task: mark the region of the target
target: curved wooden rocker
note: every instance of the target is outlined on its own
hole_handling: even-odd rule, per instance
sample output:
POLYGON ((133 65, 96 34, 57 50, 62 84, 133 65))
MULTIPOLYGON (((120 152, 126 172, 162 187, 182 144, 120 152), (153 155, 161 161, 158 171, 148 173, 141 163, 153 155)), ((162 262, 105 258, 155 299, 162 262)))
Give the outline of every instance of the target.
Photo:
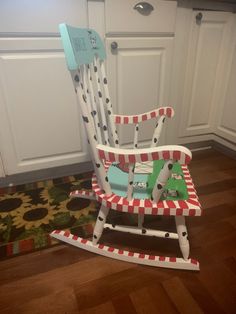
POLYGON ((60 31, 68 67, 71 73, 87 136, 95 172, 92 179, 92 191, 77 190, 72 192, 70 196, 97 200, 101 205, 94 230, 92 241, 80 238, 65 231, 56 230, 51 233, 52 237, 86 250, 105 256, 129 262, 154 266, 178 269, 199 270, 199 262, 189 258, 189 243, 187 229, 185 223, 185 216, 201 216, 202 210, 187 166, 190 162, 192 157, 190 150, 182 146, 157 146, 165 119, 174 117, 174 110, 170 107, 161 107, 149 112, 137 115, 114 115, 108 89, 104 63, 105 57, 105 52, 103 44, 99 36, 93 29, 80 29, 61 24, 60 31), (173 257, 157 256, 133 252, 98 244, 104 228, 132 234, 172 239, 178 239, 183 258, 173 257), (177 233, 145 228, 143 224, 145 215, 175 216, 177 233), (110 209, 133 214, 138 214, 138 227, 133 227, 106 223, 106 219, 110 209), (157 121, 151 142, 150 148, 138 149, 139 124, 150 119, 156 119, 157 121), (133 149, 123 149, 119 147, 119 139, 115 124, 134 124, 134 136, 133 149))

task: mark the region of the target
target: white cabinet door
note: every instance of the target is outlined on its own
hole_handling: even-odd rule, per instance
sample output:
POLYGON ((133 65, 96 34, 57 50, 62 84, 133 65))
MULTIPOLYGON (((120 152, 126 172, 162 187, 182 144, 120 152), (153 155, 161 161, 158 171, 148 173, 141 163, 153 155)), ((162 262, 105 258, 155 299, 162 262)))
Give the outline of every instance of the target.
POLYGON ((87 27, 86 0, 73 0, 65 1, 47 0, 37 1, 24 0, 21 4, 16 1, 9 0, 1 7, 0 20, 1 31, 0 42, 0 151, 6 175, 81 162, 89 159, 87 151, 87 147, 73 87, 69 73, 67 69, 61 42, 58 32, 58 23, 66 21, 77 26, 87 27), (16 12, 21 13, 18 20, 16 12))
POLYGON ((234 17, 234 27, 232 33, 232 39, 231 43, 232 43, 230 51, 231 51, 231 55, 229 59, 228 66, 227 75, 224 81, 225 89, 221 99, 220 98, 220 103, 217 111, 218 113, 216 122, 216 126, 215 133, 220 136, 236 144, 236 17, 234 17))
MULTIPOLYGON (((114 108, 114 112, 121 114, 136 114, 146 112, 161 106, 169 106, 169 93, 171 65, 173 45, 173 37, 167 38, 119 38, 107 38, 106 42, 108 58, 107 66, 108 72, 108 77, 111 82, 110 86, 112 99, 114 108), (117 44, 117 49, 111 49, 111 43, 115 41, 117 44)), ((140 130, 140 136, 139 141, 144 143, 151 139, 155 121, 144 122, 140 130)), ((133 140, 133 131, 131 126, 122 126, 120 133, 120 139, 122 144, 130 144, 133 140)), ((162 134, 162 143, 165 143, 165 134, 162 134)))
POLYGON ((189 45, 185 81, 183 103, 181 113, 179 136, 182 137, 213 133, 216 116, 217 103, 222 92, 222 79, 225 74, 225 63, 229 55, 230 30, 232 21, 232 14, 223 12, 203 12, 193 11, 192 16, 191 29, 189 39, 189 45), (199 13, 203 15, 201 21, 197 22, 196 17, 199 13))

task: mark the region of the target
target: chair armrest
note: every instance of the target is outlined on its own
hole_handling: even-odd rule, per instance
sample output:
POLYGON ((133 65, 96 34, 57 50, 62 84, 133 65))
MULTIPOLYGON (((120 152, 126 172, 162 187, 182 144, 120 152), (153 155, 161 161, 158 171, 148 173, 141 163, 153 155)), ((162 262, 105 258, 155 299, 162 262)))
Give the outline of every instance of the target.
POLYGON ((172 160, 177 161, 181 164, 189 164, 192 158, 192 154, 190 150, 182 146, 176 145, 171 145, 139 149, 124 149, 111 147, 103 145, 97 145, 98 154, 100 159, 112 162, 116 162, 124 164, 127 163, 131 163, 151 161, 158 160, 172 160))
POLYGON ((159 116, 165 116, 169 118, 171 118, 174 116, 174 112, 173 108, 169 107, 160 107, 158 109, 141 114, 137 115, 116 115, 118 114, 112 115, 115 124, 134 124, 155 118, 159 116))

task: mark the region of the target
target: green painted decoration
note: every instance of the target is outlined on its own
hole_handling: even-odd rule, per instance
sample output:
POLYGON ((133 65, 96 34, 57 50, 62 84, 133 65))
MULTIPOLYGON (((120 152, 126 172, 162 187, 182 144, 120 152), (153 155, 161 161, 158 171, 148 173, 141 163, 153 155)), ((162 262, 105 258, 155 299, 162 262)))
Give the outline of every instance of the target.
MULTIPOLYGON (((158 175, 164 164, 165 160, 158 160, 154 162, 153 167, 153 171, 151 174, 143 173, 134 174, 134 183, 133 198, 144 199, 148 198, 150 199, 152 191, 158 175)), ((172 177, 168 179, 167 183, 165 187, 165 191, 170 190, 174 190, 178 191, 178 196, 162 195, 160 200, 188 200, 188 195, 187 188, 185 182, 183 178, 183 174, 180 163, 174 163, 172 171, 172 177)), ((117 164, 113 164, 108 171, 109 182, 110 182, 113 193, 126 198, 127 192, 128 176, 128 172, 120 168, 117 164)))
POLYGON ((67 25, 63 23, 59 25, 59 29, 61 36, 62 40, 68 68, 70 70, 77 70, 81 65, 86 64, 91 64, 95 56, 97 56, 102 60, 106 59, 106 55, 103 43, 100 37, 96 31, 89 29, 80 29, 67 25))

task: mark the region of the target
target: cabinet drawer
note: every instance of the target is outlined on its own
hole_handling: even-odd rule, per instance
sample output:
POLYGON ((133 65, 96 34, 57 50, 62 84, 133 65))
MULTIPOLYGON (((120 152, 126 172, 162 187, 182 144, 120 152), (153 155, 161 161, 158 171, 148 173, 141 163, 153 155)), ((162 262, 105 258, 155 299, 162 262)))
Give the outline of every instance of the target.
POLYGON ((148 0, 145 2, 149 4, 154 8, 149 14, 143 13, 134 8, 136 4, 141 3, 145 3, 138 0, 105 0, 105 9, 106 29, 106 33, 164 33, 174 33, 175 25, 175 18, 176 14, 177 2, 175 1, 168 1, 148 0))

